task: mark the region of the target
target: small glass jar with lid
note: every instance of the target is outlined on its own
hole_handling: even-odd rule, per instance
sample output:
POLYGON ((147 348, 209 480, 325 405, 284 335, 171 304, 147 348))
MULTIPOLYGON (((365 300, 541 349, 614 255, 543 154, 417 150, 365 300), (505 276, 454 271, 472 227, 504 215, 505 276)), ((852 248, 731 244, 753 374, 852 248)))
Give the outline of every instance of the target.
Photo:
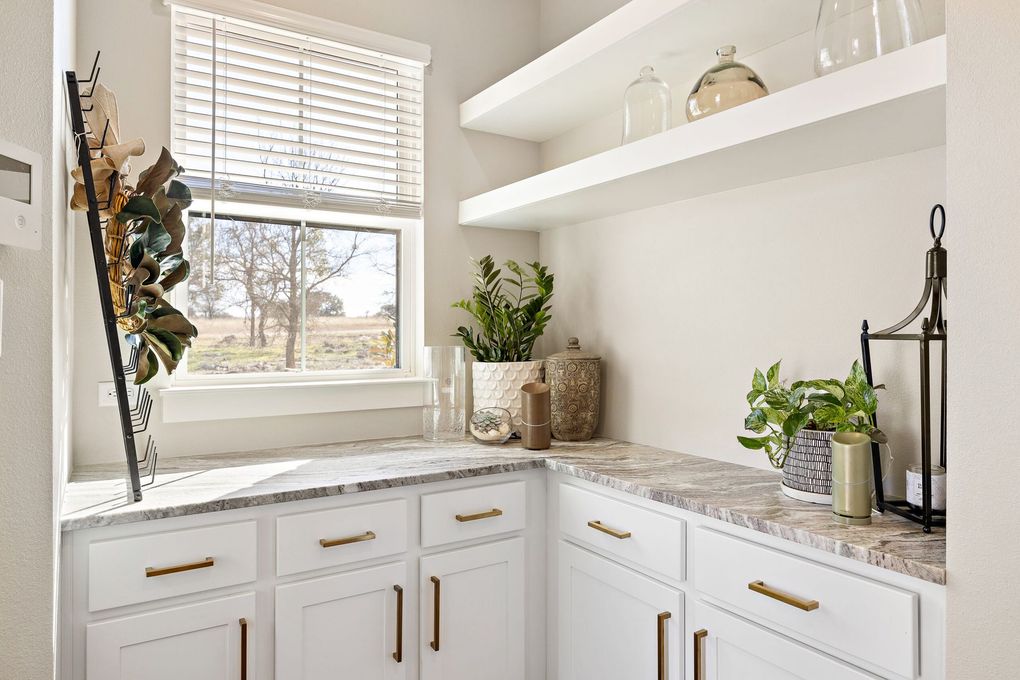
POLYGON ((640 70, 639 77, 630 84, 625 93, 622 143, 626 144, 668 130, 671 126, 671 112, 672 102, 669 86, 655 75, 652 66, 645 66, 640 70))
POLYGON ((751 69, 742 63, 735 61, 736 48, 732 45, 724 45, 717 50, 718 63, 706 71, 697 82, 688 97, 686 115, 690 122, 734 107, 768 95, 768 90, 759 76, 751 69))

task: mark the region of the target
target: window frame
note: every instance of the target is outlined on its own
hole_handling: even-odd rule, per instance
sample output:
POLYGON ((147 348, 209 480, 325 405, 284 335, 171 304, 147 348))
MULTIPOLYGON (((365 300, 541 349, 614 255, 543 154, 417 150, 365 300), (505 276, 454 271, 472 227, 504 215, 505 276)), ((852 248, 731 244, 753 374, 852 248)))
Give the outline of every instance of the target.
MULTIPOLYGON (((372 385, 380 387, 371 394, 401 394, 397 407, 406 407, 419 400, 407 389, 422 381, 422 362, 424 346, 424 218, 426 187, 425 119, 426 81, 422 79, 421 214, 417 218, 368 213, 330 211, 268 203, 244 203, 216 200, 214 213, 307 222, 342 227, 392 230, 398 232, 398 263, 397 282, 398 314, 397 324, 399 368, 231 374, 190 374, 184 360, 161 393, 164 398, 164 412, 171 399, 176 403, 193 395, 203 397, 226 390, 238 394, 265 393, 267 400, 292 388, 304 387, 308 394, 321 393, 323 387, 342 386, 345 396, 351 388, 367 395, 372 385)), ((186 7, 349 44, 423 62, 427 74, 431 56, 429 45, 249 0, 164 0, 164 5, 186 7)), ((185 282, 171 292, 171 304, 187 310, 187 286, 185 282)), ((196 199, 183 217, 187 225, 191 212, 212 212, 211 199, 196 199)), ((187 417, 172 418, 167 421, 216 420, 218 415, 196 412, 187 417)), ((174 94, 173 39, 170 40, 169 94, 172 103, 174 94)), ((361 410, 366 407, 352 404, 348 406, 307 412, 361 410)), ((292 407, 280 406, 279 415, 297 413, 292 407)), ((169 134, 174 139, 175 117, 171 115, 169 134)), ((368 402, 379 408, 378 400, 368 402)), ((168 30, 175 30, 172 21, 168 30)), ((351 401, 345 397, 337 401, 351 401)))
MULTIPOLYGON (((226 215, 264 219, 276 219, 341 227, 391 230, 398 234, 397 282, 398 316, 397 320, 398 354, 401 364, 398 368, 344 369, 324 371, 206 374, 192 374, 187 369, 187 361, 182 361, 174 375, 173 385, 183 387, 222 385, 285 384, 320 382, 347 382, 401 379, 419 377, 423 347, 423 274, 421 264, 423 220, 417 219, 293 208, 285 206, 217 201, 216 212, 226 215)), ((187 282, 172 291, 172 305, 187 311, 187 282)), ((211 200, 197 199, 184 214, 186 225, 192 212, 209 213, 211 200)))

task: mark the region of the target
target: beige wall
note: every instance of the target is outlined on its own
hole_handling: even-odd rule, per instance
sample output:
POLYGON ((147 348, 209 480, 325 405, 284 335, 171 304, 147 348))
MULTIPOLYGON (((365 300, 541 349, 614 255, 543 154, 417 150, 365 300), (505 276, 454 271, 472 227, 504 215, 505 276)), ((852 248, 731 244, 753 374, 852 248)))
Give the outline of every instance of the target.
POLYGON ((1020 589, 1015 580, 1020 567, 1020 542, 1017 538, 1014 508, 1020 461, 1008 425, 1019 405, 1017 355, 1020 321, 1016 308, 1019 299, 1017 205, 1020 182, 1020 129, 1014 120, 1020 96, 1020 82, 990 67, 996 54, 1012 54, 1020 40, 1020 4, 1006 0, 984 1, 948 0, 949 76, 947 139, 949 205, 954 237, 949 241, 951 282, 950 396, 953 404, 950 423, 949 526, 948 565, 948 676, 954 680, 1018 677, 1020 662, 1017 639, 1020 628, 1020 589))
POLYGON ((53 628, 55 582, 58 575, 54 557, 59 541, 53 518, 58 508, 66 461, 65 409, 68 378, 68 310, 65 304, 66 217, 64 171, 64 142, 67 137, 63 75, 73 43, 73 1, 61 0, 27 10, 24 2, 0 0, 0 79, 7 94, 0 99, 0 137, 42 155, 42 249, 37 251, 0 246, 0 278, 4 280, 3 343, 0 359, 0 622, 0 677, 22 680, 51 679, 54 667, 53 628))
MULTIPOLYGON (((277 3, 298 11, 426 43, 432 46, 433 64, 426 77, 425 344, 452 344, 449 335, 463 319, 449 304, 469 292, 469 258, 491 253, 499 259, 535 260, 538 242, 535 234, 464 228, 457 225, 458 200, 533 173, 539 165, 536 145, 459 129, 458 103, 535 57, 538 52, 538 4, 530 1, 478 0, 442 0, 424 3, 413 0, 365 1, 291 0, 277 3)), ((149 152, 136 166, 143 169, 169 139, 170 11, 157 0, 80 0, 78 63, 89 62, 97 49, 104 50, 103 80, 118 92, 124 136, 144 136, 149 152)), ((173 425, 151 424, 164 456, 410 434, 420 432, 420 412, 416 409, 173 425)), ((74 402, 74 447, 76 464, 121 460, 115 409, 97 407, 97 382, 110 380, 98 317, 96 288, 88 258, 88 247, 81 233, 76 281, 77 333, 74 402)))

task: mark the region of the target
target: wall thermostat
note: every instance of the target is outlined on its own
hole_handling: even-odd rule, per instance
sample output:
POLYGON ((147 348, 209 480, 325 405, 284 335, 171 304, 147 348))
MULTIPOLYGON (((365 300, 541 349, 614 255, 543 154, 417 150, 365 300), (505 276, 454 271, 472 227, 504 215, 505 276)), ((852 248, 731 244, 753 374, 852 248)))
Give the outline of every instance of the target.
POLYGON ((39 250, 41 246, 41 204, 43 199, 41 190, 42 160, 40 155, 0 139, 0 244, 39 250))

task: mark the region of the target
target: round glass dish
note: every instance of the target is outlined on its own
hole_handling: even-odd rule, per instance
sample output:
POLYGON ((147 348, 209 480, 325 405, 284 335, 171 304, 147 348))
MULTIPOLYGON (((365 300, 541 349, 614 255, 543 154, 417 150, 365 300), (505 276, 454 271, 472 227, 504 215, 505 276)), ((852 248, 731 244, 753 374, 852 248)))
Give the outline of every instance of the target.
POLYGON ((509 440, 513 432, 512 417, 508 410, 498 407, 487 407, 474 411, 469 423, 469 430, 473 438, 478 442, 484 444, 502 444, 509 440))

